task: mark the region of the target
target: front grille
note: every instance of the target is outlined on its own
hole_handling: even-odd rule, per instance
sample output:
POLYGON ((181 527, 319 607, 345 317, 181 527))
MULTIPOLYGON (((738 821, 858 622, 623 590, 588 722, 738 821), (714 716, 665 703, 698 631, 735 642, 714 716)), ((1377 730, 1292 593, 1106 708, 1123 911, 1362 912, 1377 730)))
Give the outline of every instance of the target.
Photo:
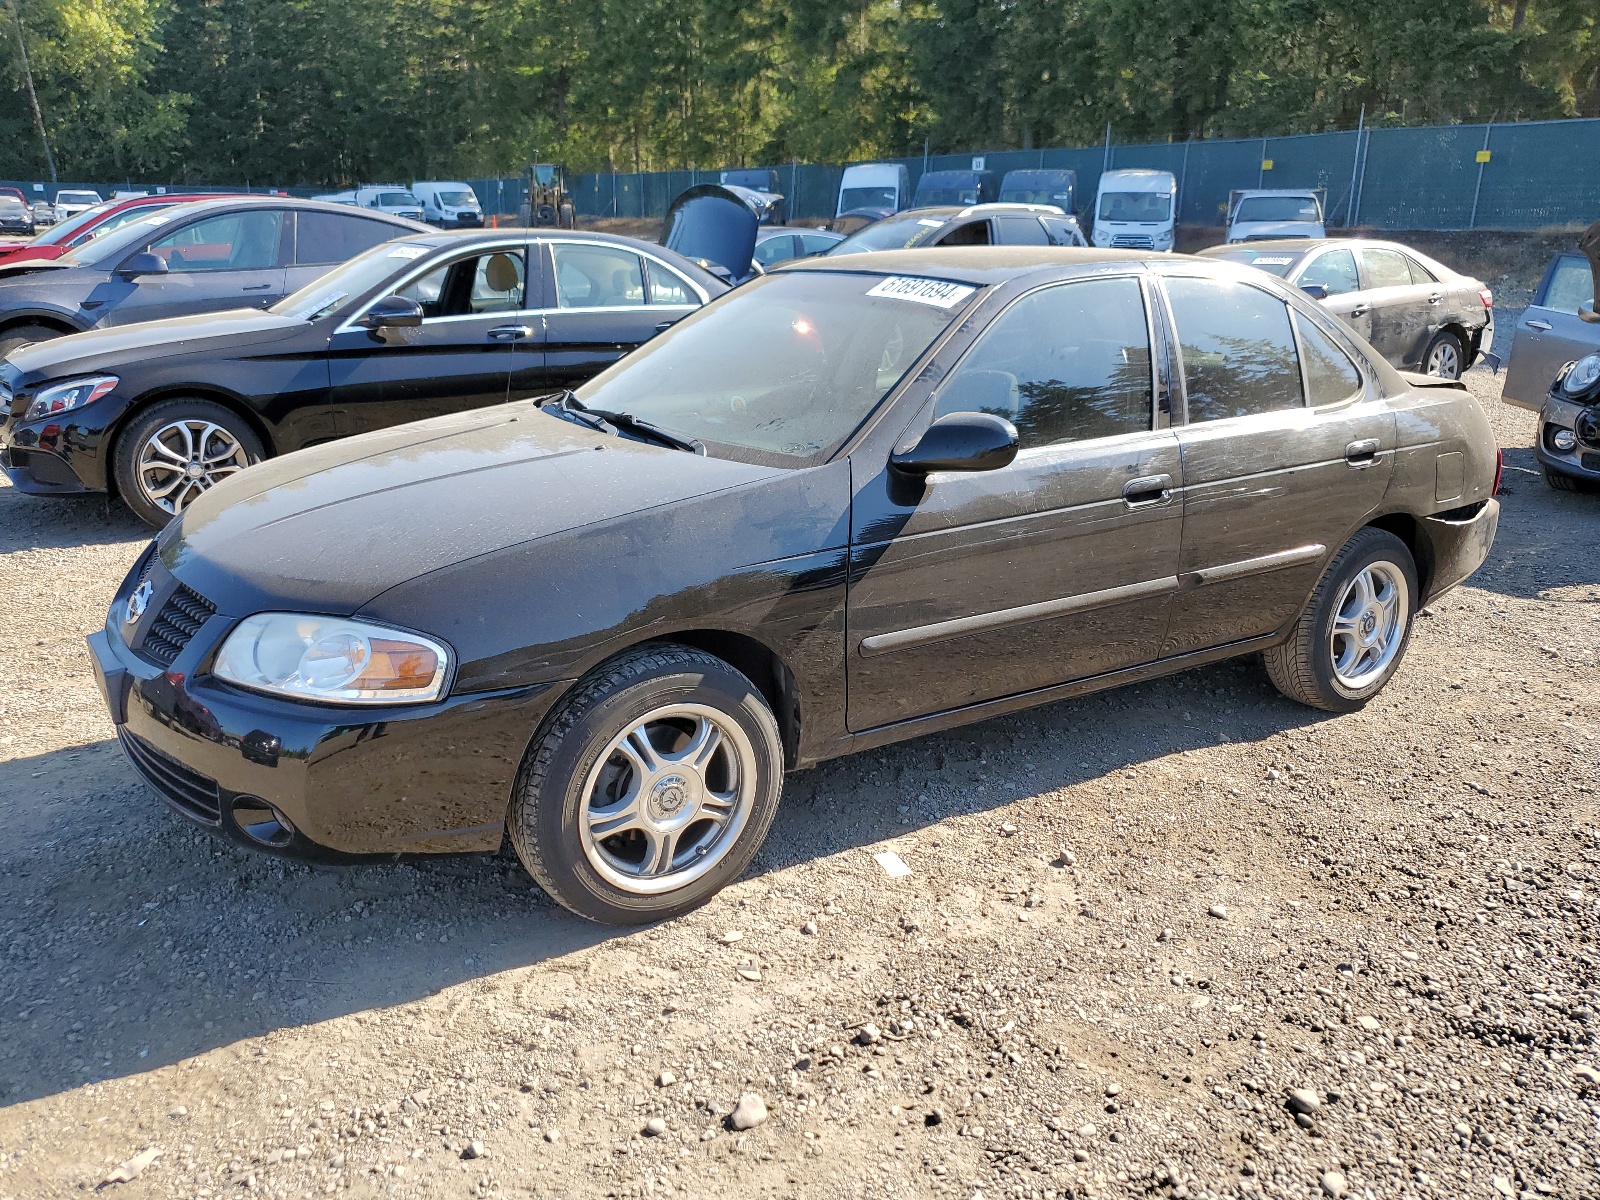
POLYGON ((216 610, 212 604, 186 586, 179 584, 164 605, 144 636, 139 649, 144 656, 164 666, 170 666, 206 621, 216 610))
POLYGON ((1142 249, 1153 249, 1153 241, 1150 235, 1115 235, 1112 240, 1112 247, 1117 248, 1142 249))
POLYGON ((217 783, 163 753, 126 729, 119 729, 118 736, 126 756, 137 771, 154 790, 185 815, 209 825, 220 825, 220 801, 217 783))

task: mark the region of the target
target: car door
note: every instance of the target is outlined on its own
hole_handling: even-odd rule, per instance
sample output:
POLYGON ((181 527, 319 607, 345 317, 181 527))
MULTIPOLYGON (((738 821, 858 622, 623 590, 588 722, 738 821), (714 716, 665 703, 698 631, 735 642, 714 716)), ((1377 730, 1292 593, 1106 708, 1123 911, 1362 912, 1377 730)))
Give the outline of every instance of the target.
POLYGON ((1368 341, 1392 364, 1405 370, 1419 367, 1432 332, 1431 323, 1436 304, 1431 297, 1439 291, 1437 285, 1419 285, 1414 282, 1406 256, 1396 250, 1375 246, 1362 246, 1359 252, 1364 288, 1364 297, 1371 310, 1372 334, 1368 341))
POLYGON ((321 277, 335 266, 381 243, 405 236, 407 231, 392 224, 356 214, 334 213, 317 210, 299 210, 290 214, 294 222, 295 235, 286 275, 287 292, 292 293, 321 277))
POLYGON ((286 230, 293 228, 283 209, 259 207, 198 218, 169 229, 128 255, 150 252, 166 262, 168 272, 128 278, 115 276, 92 297, 103 305, 93 314, 100 325, 122 325, 196 313, 248 307, 266 307, 285 296, 286 230))
POLYGON ((1174 589, 1181 528, 1179 447, 1158 404, 1146 284, 1130 274, 1053 284, 1018 297, 977 337, 901 439, 909 443, 935 417, 962 410, 988 411, 1014 421, 1022 448, 1010 466, 982 473, 939 472, 908 488, 883 461, 851 462, 856 481, 848 605, 847 723, 854 732, 1142 663, 1158 655, 1174 589))
POLYGON ((538 355, 537 330, 526 310, 526 243, 508 242, 502 245, 482 246, 428 265, 420 274, 398 283, 394 293, 417 301, 425 314, 420 326, 370 330, 359 325, 358 317, 344 323, 331 338, 329 352, 332 409, 337 434, 347 436, 452 412, 505 402, 517 354, 538 355))
POLYGON ((1186 418, 1176 431, 1183 461, 1183 534, 1173 621, 1163 652, 1169 657, 1254 638, 1277 631, 1300 609, 1329 557, 1381 502, 1393 469, 1394 414, 1333 332, 1266 289, 1242 280, 1173 273, 1164 282, 1180 355, 1186 418))
POLYGON ((1577 315, 1580 304, 1595 302, 1592 272, 1586 258, 1571 254, 1557 256, 1548 267, 1532 301, 1517 322, 1502 394, 1504 401, 1530 409, 1539 410, 1558 371, 1566 363, 1600 350, 1600 325, 1583 322, 1577 315))
POLYGON ((645 257, 628 247, 611 243, 552 240, 543 243, 546 278, 542 336, 543 362, 537 379, 518 379, 518 394, 528 395, 575 388, 704 302, 698 290, 662 261, 645 257))
POLYGON ((1364 339, 1370 342, 1372 333, 1371 307, 1361 289, 1361 282, 1354 252, 1349 247, 1324 250, 1303 264, 1292 280, 1300 288, 1321 287, 1327 292, 1320 302, 1326 310, 1335 315, 1364 339))

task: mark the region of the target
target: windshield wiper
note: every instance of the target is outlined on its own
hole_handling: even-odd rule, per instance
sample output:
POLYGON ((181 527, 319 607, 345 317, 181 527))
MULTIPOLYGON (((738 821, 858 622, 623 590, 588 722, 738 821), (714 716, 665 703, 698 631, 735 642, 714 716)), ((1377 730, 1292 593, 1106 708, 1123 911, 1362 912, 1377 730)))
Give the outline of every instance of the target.
POLYGON ((567 418, 601 431, 613 434, 626 433, 673 448, 703 456, 706 452, 704 444, 696 439, 679 434, 628 413, 589 408, 572 391, 568 390, 539 402, 540 409, 553 408, 567 418))

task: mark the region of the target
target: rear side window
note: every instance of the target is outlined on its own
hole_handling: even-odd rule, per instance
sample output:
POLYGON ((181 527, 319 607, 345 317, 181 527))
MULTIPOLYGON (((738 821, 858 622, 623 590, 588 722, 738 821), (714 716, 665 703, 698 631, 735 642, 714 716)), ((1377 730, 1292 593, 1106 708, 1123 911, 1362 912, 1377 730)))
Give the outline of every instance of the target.
POLYGON ((804 254, 809 255, 824 253, 837 243, 838 238, 817 234, 799 234, 804 254))
POLYGON ((285 213, 276 209, 254 209, 209 217, 184 226, 150 243, 147 250, 165 259, 171 273, 191 273, 270 269, 279 265, 280 239, 285 213))
POLYGON ((1048 240, 1038 219, 1031 216, 1012 215, 995 217, 1000 243, 1008 245, 1047 245, 1048 240))
POLYGON ((1435 275, 1419 262, 1410 256, 1403 256, 1411 279, 1411 283, 1415 285, 1429 284, 1438 282, 1435 275))
POLYGON ((405 231, 383 222, 357 216, 301 210, 296 216, 297 230, 295 261, 297 265, 320 265, 340 263, 376 245, 402 235, 405 231))
POLYGON ((656 305, 675 306, 695 306, 699 304, 699 297, 682 277, 660 264, 650 260, 644 260, 649 283, 649 303, 656 305))
POLYGON ((958 246, 987 245, 991 244, 990 229, 988 220, 978 220, 961 225, 943 236, 934 244, 942 246, 958 246))
POLYGON ((638 307, 646 302, 640 257, 626 250, 611 246, 555 243, 551 247, 554 260, 558 307, 564 308, 638 307))
POLYGON ((1337 403, 1349 399, 1361 391, 1363 382, 1360 372, 1333 340, 1303 315, 1296 313, 1293 318, 1299 338, 1305 373, 1309 405, 1316 406, 1337 403))
POLYGON ((1305 399, 1287 305, 1280 299, 1238 281, 1178 276, 1169 278, 1166 283, 1183 358, 1190 424, 1301 407, 1305 399))
POLYGON ((1302 272, 1297 281, 1300 286, 1323 285, 1331 296, 1344 294, 1361 290, 1354 257, 1350 250, 1341 249, 1324 253, 1312 261, 1302 272))
POLYGON ((1043 217, 1041 221, 1051 244, 1058 246, 1082 246, 1086 244, 1077 226, 1073 223, 1060 218, 1043 217))
POLYGON ((936 406, 937 416, 958 411, 983 411, 1004 417, 1017 425, 1023 449, 1149 430, 1151 426, 1151 362, 1145 310, 1139 282, 1128 277, 1056 285, 1023 297, 1002 314, 963 361, 941 391, 936 406))
POLYGON ((1586 260, 1574 257, 1563 257, 1558 262, 1547 287, 1542 307, 1573 314, 1577 313, 1581 304, 1594 300, 1594 284, 1591 270, 1586 260))
POLYGON ((1405 257, 1396 251, 1369 247, 1362 250, 1363 265, 1367 276, 1367 287, 1371 289, 1412 286, 1412 277, 1405 257))

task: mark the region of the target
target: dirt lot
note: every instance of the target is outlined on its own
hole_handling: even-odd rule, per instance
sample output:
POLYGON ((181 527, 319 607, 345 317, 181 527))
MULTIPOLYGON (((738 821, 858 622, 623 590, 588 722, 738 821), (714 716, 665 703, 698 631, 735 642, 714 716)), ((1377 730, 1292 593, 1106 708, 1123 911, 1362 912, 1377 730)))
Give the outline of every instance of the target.
POLYGON ((0 1198, 79 1196, 134 1160, 104 1192, 119 1198, 252 1196, 1119 1197, 1586 1197, 1600 1188, 1600 849, 1596 737, 1600 732, 1600 497, 1554 494, 1532 470, 1532 414, 1500 406, 1492 376, 1471 374, 1509 449, 1502 532, 1487 567, 1423 618, 1393 687, 1361 714, 1333 718, 1286 703, 1251 660, 1044 708, 793 776, 772 838, 748 878, 701 911, 661 927, 615 933, 555 910, 506 858, 314 869, 244 853, 193 831, 145 791, 119 757, 81 644, 145 536, 124 513, 0 494, 0 648, 7 664, 0 725, 0 1198), (765 1122, 736 1131, 733 1111, 746 1093, 764 1102, 765 1122), (911 869, 892 879, 873 856, 888 850, 911 869))

